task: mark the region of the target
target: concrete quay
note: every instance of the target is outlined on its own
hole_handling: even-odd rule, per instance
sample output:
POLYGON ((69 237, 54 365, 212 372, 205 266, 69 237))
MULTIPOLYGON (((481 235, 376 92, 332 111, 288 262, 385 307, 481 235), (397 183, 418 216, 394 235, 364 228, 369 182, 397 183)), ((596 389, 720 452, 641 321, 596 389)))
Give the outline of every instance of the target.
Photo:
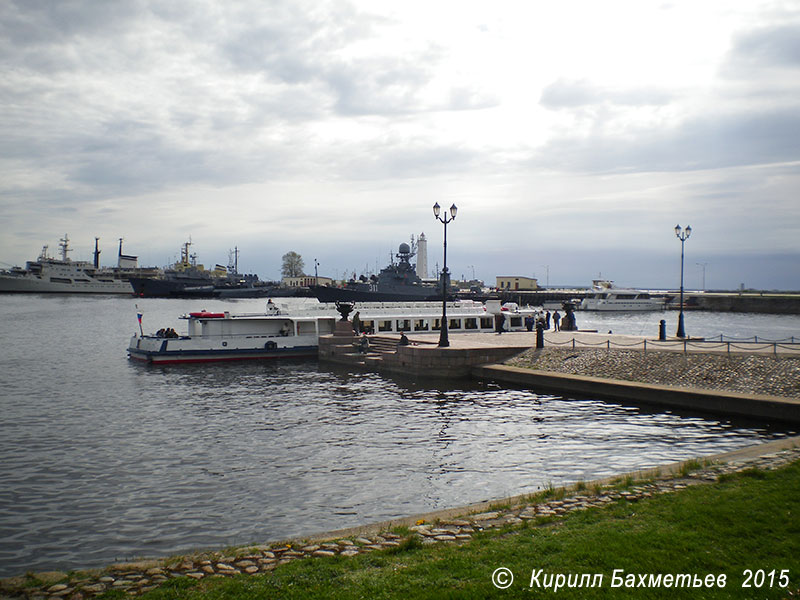
POLYGON ((545 348, 535 351, 536 333, 506 332, 502 334, 470 333, 450 334, 450 347, 438 348, 438 334, 408 334, 411 345, 399 346, 397 336, 371 336, 370 352, 362 353, 356 349, 356 337, 341 333, 320 340, 320 360, 391 373, 420 377, 481 378, 544 391, 645 403, 722 415, 730 415, 800 424, 800 344, 726 343, 671 339, 663 342, 647 337, 586 332, 550 332, 545 335, 545 348), (573 363, 583 364, 583 368, 569 369, 573 363))

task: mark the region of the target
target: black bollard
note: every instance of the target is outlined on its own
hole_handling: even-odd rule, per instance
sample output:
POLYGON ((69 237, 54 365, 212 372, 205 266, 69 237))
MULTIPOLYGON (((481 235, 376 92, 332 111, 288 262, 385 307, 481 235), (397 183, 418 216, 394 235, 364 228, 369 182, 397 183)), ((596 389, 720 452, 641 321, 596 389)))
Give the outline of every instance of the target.
POLYGON ((544 327, 541 322, 537 322, 536 327, 536 349, 540 349, 544 348, 544 336, 543 338, 544 327))
POLYGON ((661 321, 660 319, 659 334, 659 341, 666 341, 666 321, 662 319, 661 321))

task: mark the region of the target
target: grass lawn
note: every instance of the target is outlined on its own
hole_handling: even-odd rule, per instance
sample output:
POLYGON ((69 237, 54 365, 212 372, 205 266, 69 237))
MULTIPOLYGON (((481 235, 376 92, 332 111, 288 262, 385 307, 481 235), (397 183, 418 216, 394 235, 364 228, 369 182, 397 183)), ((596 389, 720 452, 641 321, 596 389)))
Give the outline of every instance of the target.
MULTIPOLYGON (((721 478, 719 482, 629 503, 623 501, 598 509, 575 512, 564 518, 532 521, 510 529, 475 534, 473 541, 462 545, 440 544, 425 547, 413 537, 398 548, 346 558, 341 557, 299 560, 278 567, 272 574, 196 581, 185 579, 172 580, 143 596, 148 599, 192 599, 249 600, 261 598, 333 599, 380 598, 686 598, 800 598, 800 461, 776 471, 751 470, 721 478), (612 587, 613 571, 622 569, 621 578, 639 584, 641 577, 688 574, 704 581, 706 576, 725 576, 725 587, 692 587, 658 584, 641 587, 612 587), (515 580, 506 590, 494 587, 491 576, 500 566, 510 570, 515 580), (553 590, 552 583, 559 574, 585 586, 553 590), (594 574, 602 574, 602 583, 596 587, 586 587, 594 574), (754 572, 749 584, 761 586, 744 588, 748 570, 754 572), (537 573, 531 588, 532 573, 537 573)), ((102 597, 116 597, 111 591, 102 597)))

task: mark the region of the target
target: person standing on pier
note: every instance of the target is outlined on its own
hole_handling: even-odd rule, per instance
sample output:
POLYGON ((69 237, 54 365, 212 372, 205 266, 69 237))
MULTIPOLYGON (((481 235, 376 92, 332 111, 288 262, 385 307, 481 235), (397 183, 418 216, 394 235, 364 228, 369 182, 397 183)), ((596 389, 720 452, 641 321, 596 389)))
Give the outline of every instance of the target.
POLYGON ((559 327, 561 316, 557 310, 556 310, 553 315, 554 331, 559 331, 560 329, 560 325, 559 327))

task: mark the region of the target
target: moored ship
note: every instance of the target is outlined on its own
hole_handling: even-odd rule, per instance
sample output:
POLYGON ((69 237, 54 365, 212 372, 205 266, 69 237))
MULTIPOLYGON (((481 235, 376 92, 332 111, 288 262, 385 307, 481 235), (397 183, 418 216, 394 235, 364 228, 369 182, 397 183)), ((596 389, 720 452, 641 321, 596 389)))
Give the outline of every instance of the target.
POLYGON ((197 263, 197 255, 188 253, 191 242, 185 242, 181 248, 181 257, 173 265, 156 275, 130 278, 134 296, 142 297, 191 298, 244 298, 282 296, 291 294, 275 285, 260 281, 256 274, 239 274, 238 269, 238 249, 232 250, 227 267, 218 264, 212 269, 205 269, 202 265, 197 263))
POLYGON ((398 263, 393 262, 381 270, 377 276, 351 280, 344 287, 324 286, 311 286, 312 295, 322 302, 349 301, 366 302, 430 301, 442 299, 442 292, 439 286, 423 282, 410 260, 416 253, 408 243, 401 243, 397 255, 398 263))
MULTIPOLYGON (((155 364, 190 363, 317 356, 320 336, 334 333, 339 314, 333 304, 319 304, 292 309, 269 302, 265 313, 243 314, 203 311, 190 313, 181 317, 188 320, 187 334, 179 334, 173 331, 134 335, 130 341, 127 354, 132 359, 155 364)), ((359 304, 355 307, 360 313, 359 331, 380 335, 407 333, 438 335, 441 321, 441 302, 410 302, 406 303, 373 303, 359 304)), ((471 301, 449 302, 447 315, 449 334, 494 332, 497 325, 495 316, 503 311, 503 331, 521 331, 525 329, 525 316, 533 314, 514 305, 500 306, 499 302, 489 305, 471 301)))
POLYGON ((579 305, 580 310, 595 311, 649 311, 664 310, 666 301, 665 296, 654 295, 642 290, 617 288, 613 286, 613 282, 605 280, 595 280, 593 284, 592 293, 583 298, 579 305))
POLYGON ((59 243, 61 258, 55 258, 48 255, 48 246, 44 246, 38 258, 34 261, 27 261, 25 268, 15 267, 0 272, 0 292, 118 294, 131 294, 133 290, 130 281, 131 276, 142 273, 153 273, 153 269, 140 269, 136 267, 137 257, 122 254, 122 243, 120 239, 120 249, 117 268, 100 268, 98 238, 95 238, 94 262, 72 260, 67 256, 70 251, 68 234, 59 243))

